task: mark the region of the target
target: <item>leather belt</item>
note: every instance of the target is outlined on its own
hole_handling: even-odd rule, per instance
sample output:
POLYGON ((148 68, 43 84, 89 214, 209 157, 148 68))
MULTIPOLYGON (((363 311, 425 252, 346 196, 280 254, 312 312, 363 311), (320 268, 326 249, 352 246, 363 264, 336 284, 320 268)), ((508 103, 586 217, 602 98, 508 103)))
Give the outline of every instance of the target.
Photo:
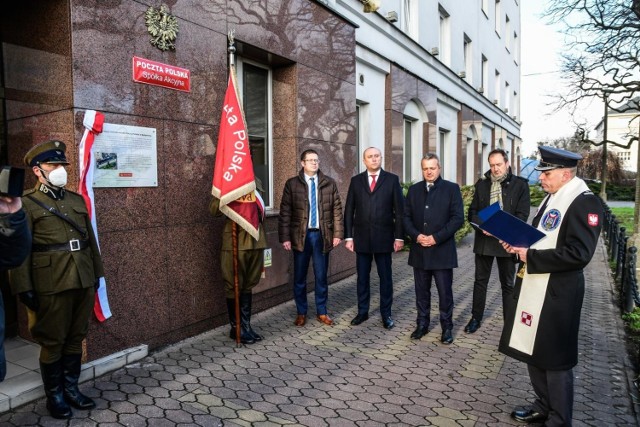
POLYGON ((312 232, 318 232, 321 230, 318 228, 308 228, 307 231, 312 232))
POLYGON ((73 239, 66 243, 56 244, 32 244, 32 252, 64 251, 69 251, 71 252, 80 250, 89 247, 89 240, 73 239))

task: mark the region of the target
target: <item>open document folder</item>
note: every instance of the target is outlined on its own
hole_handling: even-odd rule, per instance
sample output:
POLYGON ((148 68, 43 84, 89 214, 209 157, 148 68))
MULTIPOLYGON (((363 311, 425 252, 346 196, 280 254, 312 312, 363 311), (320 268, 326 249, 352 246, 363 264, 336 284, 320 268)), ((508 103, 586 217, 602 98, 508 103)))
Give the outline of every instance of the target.
POLYGON ((497 202, 478 212, 478 216, 484 221, 480 224, 475 224, 481 229, 491 234, 497 238, 515 247, 529 247, 547 235, 516 217, 500 208, 499 202, 497 202))

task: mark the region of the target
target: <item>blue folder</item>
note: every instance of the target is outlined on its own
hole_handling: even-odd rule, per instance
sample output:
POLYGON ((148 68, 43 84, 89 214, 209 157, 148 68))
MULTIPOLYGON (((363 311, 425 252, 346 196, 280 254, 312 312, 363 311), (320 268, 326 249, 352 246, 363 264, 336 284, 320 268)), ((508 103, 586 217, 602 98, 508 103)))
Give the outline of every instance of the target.
POLYGON ((497 202, 478 212, 478 216, 484 221, 480 224, 477 224, 478 227, 512 246, 519 247, 529 247, 546 236, 544 233, 509 213, 501 209, 499 202, 497 202))

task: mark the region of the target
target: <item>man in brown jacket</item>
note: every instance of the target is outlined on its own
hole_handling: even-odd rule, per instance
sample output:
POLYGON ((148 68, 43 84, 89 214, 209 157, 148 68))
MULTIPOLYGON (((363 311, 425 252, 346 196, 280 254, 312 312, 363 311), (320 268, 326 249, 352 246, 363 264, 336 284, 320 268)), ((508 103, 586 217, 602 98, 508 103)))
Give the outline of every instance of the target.
POLYGON ((313 150, 305 150, 301 156, 301 169, 298 175, 286 181, 280 206, 279 227, 279 239, 286 251, 293 250, 294 260, 294 296, 297 309, 296 326, 302 326, 306 323, 307 305, 306 278, 310 261, 313 260, 315 280, 315 296, 317 319, 324 324, 333 326, 333 320, 327 315, 328 284, 327 277, 329 252, 340 243, 344 235, 342 219, 342 205, 335 180, 323 174, 319 169, 319 154, 313 150))

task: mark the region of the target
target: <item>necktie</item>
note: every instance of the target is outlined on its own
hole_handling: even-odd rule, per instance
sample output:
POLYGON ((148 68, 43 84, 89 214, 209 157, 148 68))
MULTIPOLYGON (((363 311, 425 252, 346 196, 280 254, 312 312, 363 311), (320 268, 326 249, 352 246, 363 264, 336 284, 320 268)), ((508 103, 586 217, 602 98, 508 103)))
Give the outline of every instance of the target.
POLYGON ((370 186, 370 191, 373 191, 375 187, 376 183, 376 175, 370 175, 372 179, 370 186))
POLYGON ((315 180, 314 178, 310 178, 311 184, 311 204, 310 208, 311 212, 311 228, 317 228, 317 212, 316 189, 315 180))
POLYGON ((433 183, 428 183, 427 186, 427 190, 428 192, 431 191, 432 187, 433 187, 433 183))

